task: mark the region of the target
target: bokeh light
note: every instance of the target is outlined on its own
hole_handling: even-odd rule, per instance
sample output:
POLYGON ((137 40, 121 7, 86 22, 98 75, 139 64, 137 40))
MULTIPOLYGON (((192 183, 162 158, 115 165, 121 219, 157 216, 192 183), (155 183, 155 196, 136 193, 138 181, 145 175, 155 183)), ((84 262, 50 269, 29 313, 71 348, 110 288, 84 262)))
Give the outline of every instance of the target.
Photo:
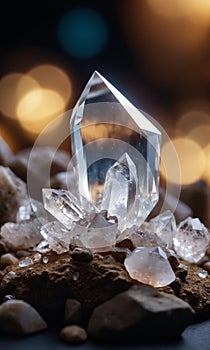
POLYGON ((209 124, 204 124, 196 127, 190 131, 187 135, 187 137, 191 139, 197 143, 203 148, 205 148, 210 141, 210 122, 209 120, 209 124))
POLYGON ((204 152, 206 157, 206 168, 204 174, 204 178, 207 182, 210 187, 210 143, 204 148, 204 152))
POLYGON ((53 90, 40 88, 36 90, 29 92, 23 96, 19 103, 17 107, 17 115, 19 122, 21 126, 32 138, 39 134, 43 129, 49 122, 60 114, 64 112, 65 108, 65 102, 62 96, 57 92, 53 90))
POLYGON ((87 58, 92 57, 100 53, 104 48, 107 42, 108 36, 108 31, 107 24, 104 18, 96 11, 92 9, 88 8, 77 8, 65 13, 58 23, 57 32, 57 37, 60 44, 64 51, 65 51, 71 55, 80 58, 87 58))
MULTIPOLYGON (((205 171, 206 161, 206 157, 203 150, 197 143, 192 140, 188 138, 177 138, 172 140, 173 146, 174 146, 178 156, 180 164, 181 180, 181 185, 187 185, 192 183, 200 179, 205 171)), ((175 184, 179 184, 178 172, 177 165, 174 164, 171 158, 171 147, 170 143, 165 143, 162 148, 161 156, 163 165, 161 167, 161 175, 170 182, 175 184)))
POLYGON ((28 72, 28 75, 38 82, 40 87, 47 89, 53 90, 55 91, 60 95, 61 95, 65 102, 68 103, 69 99, 71 98, 72 92, 72 83, 68 75, 62 70, 58 67, 54 65, 47 64, 43 64, 38 66, 37 66, 32 69, 28 72))
POLYGON ((187 18, 192 21, 199 24, 204 25, 210 24, 210 0, 175 0, 171 1, 167 0, 146 0, 150 8, 158 15, 171 19, 187 18))
POLYGON ((201 126, 201 125, 205 125, 209 124, 210 120, 210 118, 209 114, 202 110, 198 110, 194 109, 196 110, 190 110, 187 112, 182 114, 182 115, 179 119, 176 124, 176 129, 175 131, 177 136, 186 135, 188 134, 194 129, 201 126))
POLYGON ((38 88, 39 88, 38 82, 28 75, 19 73, 12 73, 3 77, 0 82, 0 109, 1 113, 7 117, 15 119, 17 118, 16 112, 17 106, 20 100, 25 94, 38 88))

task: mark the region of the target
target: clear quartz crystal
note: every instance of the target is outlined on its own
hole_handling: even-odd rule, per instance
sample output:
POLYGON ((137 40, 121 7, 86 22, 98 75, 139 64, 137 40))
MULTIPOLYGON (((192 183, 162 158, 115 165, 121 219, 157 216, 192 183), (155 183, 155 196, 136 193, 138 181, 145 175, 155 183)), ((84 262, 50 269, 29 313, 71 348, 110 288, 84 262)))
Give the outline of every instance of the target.
POLYGON ((154 287, 160 287, 167 286, 175 280, 175 275, 168 260, 166 255, 163 250, 159 247, 137 247, 125 260, 124 264, 126 269, 131 277, 132 278, 142 283, 150 285, 154 287))
POLYGON ((176 233, 176 223, 175 218, 173 214, 170 210, 167 210, 149 221, 144 230, 150 232, 152 232, 158 235, 166 244, 168 249, 172 248, 173 244, 173 239, 176 233))
POLYGON ((189 217, 178 225, 176 234, 174 238, 174 248, 178 256, 183 259, 191 263, 197 263, 205 254, 207 248, 210 241, 210 235, 206 227, 202 224, 198 218, 194 218, 189 217))
POLYGON ((199 275, 197 276, 204 279, 207 278, 208 274, 209 273, 205 270, 199 270, 199 272, 198 270, 196 274, 199 275))
POLYGON ((135 208, 136 196, 140 195, 137 193, 138 189, 138 182, 136 169, 135 165, 127 153, 125 153, 107 172, 105 181, 103 197, 101 205, 101 210, 106 209, 109 215, 118 217, 118 227, 121 232, 127 228, 133 226, 133 216, 129 214, 135 212, 135 208))
POLYGON ((19 262, 19 267, 24 267, 29 266, 33 264, 33 260, 29 257, 27 257, 25 258, 19 262))
POLYGON ((41 228, 40 232, 44 239, 47 240, 50 249, 60 254, 68 251, 72 234, 71 233, 71 232, 64 227, 61 223, 57 221, 53 221, 46 224, 41 228))
MULTIPOLYGON (((160 134, 159 130, 147 119, 143 113, 138 110, 112 85, 101 75, 95 71, 86 86, 72 113, 70 128, 72 150, 74 166, 78 183, 79 194, 100 208, 101 200, 104 208, 107 199, 103 199, 104 187, 107 172, 112 166, 117 161, 126 155, 128 164, 125 176, 120 176, 120 183, 126 183, 125 191, 133 191, 134 197, 126 202, 132 207, 133 214, 132 219, 133 225, 137 223, 141 225, 156 203, 158 199, 159 166, 160 134), (131 175, 131 179, 135 178, 135 183, 129 185, 126 178, 128 171, 131 175)), ((121 216, 127 210, 119 211, 118 221, 121 222, 121 216)), ((131 220, 127 220, 129 228, 131 220)), ((123 222, 122 229, 127 225, 123 222)), ((105 189, 111 186, 106 184, 105 189)))

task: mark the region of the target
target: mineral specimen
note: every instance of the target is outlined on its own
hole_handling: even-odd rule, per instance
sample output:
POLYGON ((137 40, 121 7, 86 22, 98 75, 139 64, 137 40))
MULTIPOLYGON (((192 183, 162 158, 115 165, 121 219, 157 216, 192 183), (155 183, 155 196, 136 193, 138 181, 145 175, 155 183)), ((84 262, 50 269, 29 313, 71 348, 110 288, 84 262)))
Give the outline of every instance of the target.
POLYGON ((198 218, 194 218, 189 217, 178 225, 178 229, 174 238, 174 248, 178 256, 183 259, 187 261, 192 263, 196 263, 204 256, 208 246, 210 239, 210 235, 206 227, 202 224, 198 218))
POLYGON ((169 284, 175 280, 175 275, 168 260, 166 255, 160 247, 138 247, 126 258, 124 263, 127 271, 132 278, 146 284, 156 287, 161 287, 165 286, 169 284))

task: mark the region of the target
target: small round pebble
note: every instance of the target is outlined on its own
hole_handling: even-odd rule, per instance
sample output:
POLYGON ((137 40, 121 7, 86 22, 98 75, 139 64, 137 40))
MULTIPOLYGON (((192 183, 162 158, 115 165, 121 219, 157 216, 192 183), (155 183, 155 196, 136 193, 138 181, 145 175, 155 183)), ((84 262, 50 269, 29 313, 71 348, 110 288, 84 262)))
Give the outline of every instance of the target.
POLYGON ((62 329, 60 335, 61 338, 65 341, 71 344, 80 344, 86 341, 87 339, 87 333, 85 329, 81 327, 74 325, 70 325, 72 326, 67 326, 62 329))
POLYGON ((10 253, 5 253, 7 254, 3 254, 0 259, 0 264, 4 266, 5 267, 11 265, 12 265, 18 262, 18 260, 14 255, 10 253))
POLYGON ((205 262, 203 266, 203 267, 210 275, 210 262, 205 262))

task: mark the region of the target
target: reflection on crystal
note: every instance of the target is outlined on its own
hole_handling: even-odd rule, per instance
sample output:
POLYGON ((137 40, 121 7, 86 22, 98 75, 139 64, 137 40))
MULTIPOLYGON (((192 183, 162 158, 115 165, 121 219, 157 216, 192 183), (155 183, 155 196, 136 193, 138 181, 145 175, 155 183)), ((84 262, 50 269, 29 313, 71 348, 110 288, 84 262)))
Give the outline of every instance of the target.
POLYGON ((48 263, 48 257, 46 256, 44 256, 42 260, 43 263, 46 264, 48 263))
POLYGON ((40 253, 46 253, 50 251, 49 244, 47 240, 42 240, 36 247, 34 250, 38 251, 40 253))
MULTIPOLYGON (((94 204, 99 205, 103 194, 103 189, 107 172, 112 166, 114 162, 127 155, 129 173, 135 178, 135 185, 132 190, 132 184, 129 190, 139 193, 135 202, 134 198, 128 200, 133 207, 132 214, 129 220, 136 224, 142 224, 158 200, 159 160, 160 138, 160 133, 152 123, 139 111, 115 88, 103 77, 98 72, 94 72, 83 92, 73 111, 70 126, 71 141, 73 158, 78 184, 79 194, 85 197, 94 204)), ((126 182, 122 175, 120 181, 126 182)), ((118 216, 119 224, 121 221, 118 216)))
POLYGON ((39 261, 41 258, 42 257, 40 253, 36 253, 34 256, 34 261, 39 261))
POLYGON ((210 235, 208 231, 198 218, 193 219, 190 217, 185 220, 181 222, 178 226, 176 234, 174 238, 174 248, 178 256, 183 259, 192 263, 196 263, 204 256, 210 240, 210 235))
POLYGON ((173 238, 176 232, 176 223, 175 218, 173 214, 170 210, 167 210, 149 221, 149 222, 146 226, 145 230, 149 232, 153 232, 157 234, 167 245, 167 248, 172 248, 173 244, 173 238))
POLYGON ((207 278, 208 274, 209 273, 205 270, 201 270, 197 271, 198 278, 199 277, 204 279, 205 278, 207 278))
POLYGON ((127 271, 132 278, 142 283, 150 285, 154 287, 162 287, 167 285, 171 283, 175 280, 175 275, 168 260, 166 255, 160 247, 138 247, 126 258, 124 263, 127 271))

